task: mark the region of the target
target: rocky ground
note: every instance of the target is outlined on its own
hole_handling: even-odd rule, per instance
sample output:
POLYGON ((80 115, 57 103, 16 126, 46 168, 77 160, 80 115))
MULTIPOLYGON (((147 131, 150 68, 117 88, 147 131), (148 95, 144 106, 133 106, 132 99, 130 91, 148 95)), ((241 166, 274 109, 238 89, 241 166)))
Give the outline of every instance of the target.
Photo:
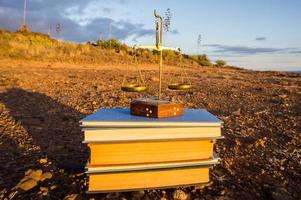
MULTIPOLYGON (((120 107, 128 107, 131 98, 155 95, 158 80, 156 71, 148 69, 144 71, 149 88, 148 93, 136 94, 123 93, 120 88, 125 71, 112 67, 88 67, 83 65, 75 67, 65 64, 42 63, 38 65, 27 61, 18 62, 0 61, 0 199, 139 199, 278 199, 301 199, 301 75, 276 72, 259 72, 229 68, 200 68, 188 69, 194 88, 188 92, 175 92, 164 90, 164 95, 183 101, 190 108, 206 108, 225 122, 222 133, 226 138, 217 142, 216 149, 222 159, 222 163, 211 170, 211 181, 209 185, 199 190, 191 187, 185 188, 104 194, 90 196, 86 194, 87 182, 83 167, 88 157, 88 148, 80 142, 84 139, 77 122, 83 117, 101 108, 120 107)), ((164 89, 170 77, 179 78, 179 70, 170 72, 163 84, 164 89)), ((134 80, 133 73, 127 80, 134 80)))

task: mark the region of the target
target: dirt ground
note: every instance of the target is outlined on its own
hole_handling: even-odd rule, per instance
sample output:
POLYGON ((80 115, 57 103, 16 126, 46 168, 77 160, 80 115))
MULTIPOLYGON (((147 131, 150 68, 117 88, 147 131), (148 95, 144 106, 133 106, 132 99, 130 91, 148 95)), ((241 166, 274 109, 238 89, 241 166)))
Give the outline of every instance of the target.
MULTIPOLYGON (((184 102, 187 108, 206 108, 225 122, 221 133, 225 138, 217 142, 215 148, 222 160, 220 164, 211 169, 209 185, 199 191, 192 187, 184 188, 92 195, 85 194, 88 182, 83 169, 88 157, 88 148, 82 143, 83 137, 78 121, 87 115, 101 108, 128 107, 131 99, 136 97, 151 96, 155 94, 158 81, 156 68, 146 66, 143 71, 149 90, 142 94, 125 93, 119 90, 125 75, 124 67, 77 65, 61 63, 51 63, 5 60, 0 60, 0 199, 137 199, 278 199, 301 199, 301 75, 276 72, 259 72, 229 68, 210 68, 202 67, 188 70, 194 88, 187 92, 176 92, 164 90, 164 95, 184 102), (20 184, 29 176, 36 181, 28 185, 20 184)), ((163 86, 164 89, 172 76, 175 80, 180 78, 179 70, 165 71, 163 86)), ((135 80, 136 71, 132 71, 131 75, 127 80, 135 80)))

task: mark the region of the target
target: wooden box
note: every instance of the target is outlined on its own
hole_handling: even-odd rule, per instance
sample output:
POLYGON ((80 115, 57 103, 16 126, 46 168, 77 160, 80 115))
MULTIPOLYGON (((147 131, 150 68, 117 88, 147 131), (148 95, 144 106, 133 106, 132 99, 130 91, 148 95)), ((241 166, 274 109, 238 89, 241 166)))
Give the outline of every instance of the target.
POLYGON ((130 107, 131 115, 142 116, 146 117, 159 118, 163 118, 179 116, 183 115, 184 110, 184 106, 182 103, 167 101, 169 100, 159 100, 148 98, 143 98, 139 99, 136 99, 132 101, 130 107))

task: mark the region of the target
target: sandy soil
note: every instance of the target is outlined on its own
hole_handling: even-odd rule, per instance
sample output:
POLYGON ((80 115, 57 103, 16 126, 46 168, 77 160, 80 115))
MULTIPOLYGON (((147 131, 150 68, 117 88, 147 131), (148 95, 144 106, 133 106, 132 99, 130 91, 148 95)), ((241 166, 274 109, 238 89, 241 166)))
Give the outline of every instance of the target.
MULTIPOLYGON (((80 142, 84 139, 77 122, 83 117, 101 108, 118 107, 128 107, 131 98, 156 95, 157 75, 154 66, 144 66, 143 71, 149 87, 148 92, 140 94, 129 94, 121 91, 120 86, 124 78, 124 66, 117 67, 110 65, 104 66, 5 60, 0 60, 0 199, 10 198, 15 199, 62 199, 66 198, 89 199, 171 199, 176 197, 182 199, 188 198, 193 199, 299 199, 301 195, 301 75, 275 72, 259 72, 226 68, 193 68, 188 71, 194 87, 190 92, 175 92, 164 90, 164 95, 183 101, 190 108, 206 108, 225 122, 222 133, 226 138, 217 142, 216 149, 222 159, 222 163, 211 170, 211 183, 200 191, 191 187, 186 188, 105 194, 90 196, 85 194, 87 183, 83 168, 88 157, 88 148, 80 142), (29 176, 34 177, 35 182, 26 189, 20 180, 29 176)), ((164 89, 172 76, 179 80, 179 70, 165 71, 164 89)), ((135 71, 127 80, 135 80, 135 71)))

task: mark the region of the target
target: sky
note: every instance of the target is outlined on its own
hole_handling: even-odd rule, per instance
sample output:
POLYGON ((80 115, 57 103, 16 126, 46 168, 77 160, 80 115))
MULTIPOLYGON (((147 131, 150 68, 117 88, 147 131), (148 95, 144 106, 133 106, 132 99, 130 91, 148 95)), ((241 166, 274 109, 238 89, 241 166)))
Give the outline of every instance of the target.
MULTIPOLYGON (((156 9, 163 17, 168 7, 171 12, 170 30, 164 33, 164 46, 179 47, 187 54, 206 54, 213 62, 219 59, 226 60, 227 64, 257 70, 275 70, 284 71, 301 70, 301 0, 184 0, 75 0, 28 0, 28 10, 26 23, 32 31, 50 33, 52 37, 75 42, 95 41, 100 38, 107 39, 111 37, 116 38, 131 46, 135 44, 154 44, 155 38, 155 19, 152 11, 156 9), (56 24, 60 24, 61 32, 56 32, 56 24), (201 35, 201 42, 197 43, 199 35, 201 35)), ((16 31, 22 23, 24 0, 0 0, 0 29, 16 31)))

